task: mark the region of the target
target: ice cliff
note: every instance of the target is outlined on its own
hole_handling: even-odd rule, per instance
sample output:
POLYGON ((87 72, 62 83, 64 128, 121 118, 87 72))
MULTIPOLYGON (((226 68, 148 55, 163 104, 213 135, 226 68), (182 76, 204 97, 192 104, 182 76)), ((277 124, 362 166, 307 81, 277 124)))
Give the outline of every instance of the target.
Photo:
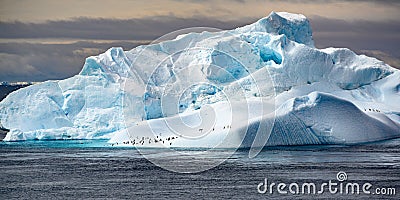
POLYGON ((79 75, 63 80, 49 81, 24 88, 12 93, 0 103, 1 124, 10 130, 4 141, 54 139, 92 139, 109 138, 112 143, 124 143, 128 140, 130 145, 144 145, 157 146, 154 141, 168 138, 168 146, 212 147, 224 141, 222 147, 228 147, 233 144, 248 147, 256 142, 259 146, 268 145, 340 144, 359 143, 400 137, 400 72, 379 60, 363 55, 357 55, 349 49, 339 48, 315 49, 310 23, 303 15, 280 12, 272 14, 249 25, 232 30, 183 34, 172 40, 137 47, 129 51, 124 51, 120 48, 112 48, 100 55, 88 57, 79 75), (271 103, 274 109, 259 115, 256 108, 260 100, 271 103), (190 134, 207 134, 195 141, 182 137, 171 126, 190 134), (266 131, 268 141, 257 143, 256 132, 266 131), (210 123, 209 130, 203 127, 202 123, 210 123), (237 110, 231 112, 228 108, 236 105, 237 110), (238 118, 236 122, 231 121, 233 113, 238 118))

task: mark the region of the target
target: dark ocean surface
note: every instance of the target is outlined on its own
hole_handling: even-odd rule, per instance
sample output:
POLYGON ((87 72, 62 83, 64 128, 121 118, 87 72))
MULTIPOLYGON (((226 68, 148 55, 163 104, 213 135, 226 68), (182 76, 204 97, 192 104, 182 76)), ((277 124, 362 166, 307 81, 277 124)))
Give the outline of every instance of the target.
MULTIPOLYGON (((110 147, 105 141, 99 140, 42 141, 20 142, 0 142, 0 199, 264 199, 268 198, 291 199, 297 198, 340 199, 400 199, 400 139, 384 141, 354 146, 314 146, 280 147, 266 148, 255 158, 248 158, 248 150, 240 150, 220 165, 212 169, 203 172, 192 174, 182 174, 168 171, 155 165, 146 159, 134 148, 120 148, 110 147), (323 194, 279 194, 275 186, 271 195, 268 190, 265 194, 258 193, 257 186, 267 178, 269 183, 287 183, 286 192, 290 183, 297 183, 300 187, 304 183, 314 183, 319 191, 321 184, 330 180, 340 184, 336 176, 339 171, 347 173, 347 179, 341 183, 356 183, 361 186, 366 183, 371 183, 370 194, 364 194, 360 188, 360 194, 332 193, 326 187, 323 194), (375 188, 395 188, 396 195, 377 195, 375 188)), ((221 150, 220 154, 216 154, 205 159, 213 159, 225 153, 221 150)), ((173 165, 185 160, 170 162, 173 165)))

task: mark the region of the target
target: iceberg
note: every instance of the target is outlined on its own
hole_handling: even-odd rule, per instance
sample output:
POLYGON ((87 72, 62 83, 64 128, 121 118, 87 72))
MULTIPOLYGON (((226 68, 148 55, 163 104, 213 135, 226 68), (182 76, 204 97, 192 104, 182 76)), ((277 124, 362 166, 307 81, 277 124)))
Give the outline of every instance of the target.
POLYGON ((310 23, 304 15, 273 11, 270 15, 252 24, 232 30, 195 32, 183 34, 169 40, 140 46, 128 51, 114 47, 102 54, 87 58, 80 74, 67 79, 40 83, 13 92, 0 102, 0 122, 9 131, 3 141, 59 139, 109 139, 110 144, 150 147, 196 147, 200 148, 259 147, 279 145, 338 144, 354 144, 400 137, 400 71, 375 58, 359 55, 346 48, 317 49, 314 45, 310 23))

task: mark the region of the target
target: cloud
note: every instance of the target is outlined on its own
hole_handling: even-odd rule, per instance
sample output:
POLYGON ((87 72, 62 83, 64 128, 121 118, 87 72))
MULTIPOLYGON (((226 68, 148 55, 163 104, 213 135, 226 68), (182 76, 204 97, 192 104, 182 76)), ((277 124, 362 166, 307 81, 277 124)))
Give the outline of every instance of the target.
MULTIPOLYGON (((197 3, 201 4, 205 2, 213 3, 214 1, 214 4, 216 0, 171 0, 173 1, 182 2, 186 2, 197 3)), ((245 3, 250 1, 248 0, 228 0, 231 1, 239 3, 245 3)), ((220 0, 221 3, 221 1, 224 2, 224 0, 220 0)), ((251 0, 253 1, 255 0, 251 0)), ((226 1, 225 3, 227 3, 226 1)))
MULTIPOLYGON (((0 62, 0 81, 41 81, 51 79, 63 79, 78 73, 83 65, 85 58, 91 55, 96 55, 112 47, 120 46, 128 50, 140 44, 137 40, 152 40, 172 31, 178 30, 183 28, 201 26, 214 27, 224 29, 230 29, 257 21, 253 18, 244 18, 240 20, 232 20, 222 21, 218 19, 208 18, 201 15, 189 18, 180 18, 173 15, 122 20, 114 19, 102 19, 78 18, 71 20, 50 21, 41 23, 0 22, 0 42, 0 62), (38 42, 34 43, 20 42, 14 42, 34 38, 60 40, 60 43, 50 44, 38 42), (62 43, 63 38, 72 38, 76 40, 93 40, 97 42, 85 41, 67 43, 62 43), (111 42, 100 40, 117 40, 111 42)), ((325 18, 318 16, 311 16, 310 19, 313 30, 313 37, 318 48, 335 47, 347 47, 359 53, 375 56, 390 64, 399 66, 395 60, 400 58, 400 34, 400 20, 378 22, 363 20, 349 21, 325 18)))
POLYGON ((79 18, 71 20, 50 21, 41 23, 5 22, 0 22, 0 38, 9 42, 0 43, 0 54, 2 54, 0 65, 0 81, 41 81, 51 79, 62 79, 78 73, 83 65, 85 58, 91 55, 96 55, 107 50, 109 47, 122 47, 127 50, 143 43, 134 41, 150 41, 170 32, 184 28, 205 26, 222 28, 223 29, 231 29, 248 23, 255 20, 233 21, 221 21, 214 19, 200 16, 187 19, 180 18, 173 16, 160 16, 156 17, 124 20, 110 19, 101 19, 79 18), (45 40, 51 38, 54 40, 60 39, 60 44, 47 44, 39 42, 31 43, 19 41, 34 39, 39 38, 45 40), (72 43, 62 44, 63 38, 70 38, 83 41, 72 43), (113 42, 105 42, 100 40, 118 40, 113 42), (85 40, 94 40, 95 42, 84 41, 85 40))
POLYGON ((34 76, 38 77, 43 76, 46 76, 30 64, 29 60, 23 57, 21 57, 17 55, 12 54, 0 53, 0 69, 1 73, 0 76, 0 80, 10 80, 6 78, 8 77, 12 77, 11 81, 16 80, 23 80, 27 78, 28 77, 34 76))
POLYGON ((108 43, 86 42, 79 42, 68 44, 42 44, 38 43, 34 44, 28 43, 0 43, 0 81, 43 81, 53 79, 62 79, 67 78, 79 73, 84 63, 86 57, 93 55, 97 55, 105 51, 112 46, 120 46, 126 49, 131 49, 140 44, 127 41, 122 41, 118 42, 108 43))
POLYGON ((400 45, 400 35, 398 34, 400 31, 400 20, 396 21, 388 21, 380 22, 361 20, 349 21, 325 18, 316 16, 310 18, 311 23, 313 30, 313 34, 317 47, 322 48, 333 46, 334 47, 346 47, 356 51, 367 50, 379 50, 385 52, 389 52, 394 56, 400 58, 400 49, 398 48, 400 45))
POLYGON ((326 4, 342 2, 355 3, 359 2, 363 3, 367 2, 368 3, 387 4, 392 5, 399 5, 400 3, 398 0, 267 0, 265 1, 278 2, 297 3, 309 3, 316 4, 314 3, 326 4))
POLYGON ((217 19, 209 18, 202 16, 197 16, 190 18, 178 18, 180 17, 170 16, 166 16, 148 17, 136 19, 121 19, 77 18, 72 20, 50 21, 42 23, 5 22, 0 22, 0 38, 68 38, 91 39, 103 39, 107 40, 111 39, 124 40, 152 40, 164 34, 177 30, 190 27, 201 27, 206 26, 211 27, 215 27, 223 29, 231 29, 241 25, 243 25, 254 20, 246 18, 239 21, 221 21, 217 19))

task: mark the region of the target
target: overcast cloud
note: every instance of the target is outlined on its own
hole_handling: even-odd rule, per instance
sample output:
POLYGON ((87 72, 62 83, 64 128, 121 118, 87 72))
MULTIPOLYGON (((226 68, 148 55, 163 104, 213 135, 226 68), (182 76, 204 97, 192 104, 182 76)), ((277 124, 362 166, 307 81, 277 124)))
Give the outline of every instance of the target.
POLYGON ((6 22, 0 22, 0 38, 68 38, 91 39, 122 40, 153 40, 164 34, 184 28, 193 27, 200 27, 204 26, 209 27, 217 27, 223 29, 231 29, 255 21, 256 19, 245 18, 240 20, 226 21, 221 21, 216 19, 200 16, 189 18, 180 18, 173 16, 159 16, 157 17, 148 17, 137 19, 117 20, 119 19, 101 19, 77 18, 73 20, 51 21, 40 23, 6 22))
POLYGON ((315 43, 318 48, 332 47, 347 47, 357 52, 377 57, 396 67, 400 66, 400 1, 394 0, 240 0, 233 1, 227 0, 208 0, 204 1, 190 0, 155 0, 141 1, 121 0, 112 4, 105 0, 71 0, 67 1, 37 0, 33 3, 27 0, 0 0, 0 81, 42 81, 50 79, 63 79, 77 74, 83 65, 86 57, 99 54, 111 47, 123 47, 126 51, 138 45, 146 43, 172 31, 190 27, 211 27, 223 29, 231 29, 251 23, 273 11, 285 11, 305 14, 311 21, 315 43))
MULTIPOLYGON (((149 18, 124 20, 110 19, 99 19, 77 18, 73 20, 50 21, 41 23, 0 22, 0 38, 8 40, 0 43, 0 81, 42 81, 50 79, 61 79, 72 76, 80 71, 86 57, 92 55, 97 55, 112 47, 121 47, 128 50, 140 44, 137 40, 143 40, 144 44, 147 40, 152 40, 162 35, 178 29, 196 26, 205 26, 226 29, 230 29, 256 21, 257 19, 246 18, 242 20, 222 21, 205 17, 188 18, 184 19, 173 16, 162 16, 149 18), (21 41, 37 38, 70 38, 83 41, 70 43, 48 44, 39 42, 29 43, 21 41), (101 40, 116 40, 110 42, 101 40), (84 40, 95 40, 96 42, 84 40)), ((379 57, 398 68, 400 53, 399 47, 400 43, 400 21, 391 21, 381 22, 360 20, 352 21, 339 20, 314 16, 310 18, 314 34, 315 43, 318 48, 333 47, 346 47, 361 53, 379 57)))

